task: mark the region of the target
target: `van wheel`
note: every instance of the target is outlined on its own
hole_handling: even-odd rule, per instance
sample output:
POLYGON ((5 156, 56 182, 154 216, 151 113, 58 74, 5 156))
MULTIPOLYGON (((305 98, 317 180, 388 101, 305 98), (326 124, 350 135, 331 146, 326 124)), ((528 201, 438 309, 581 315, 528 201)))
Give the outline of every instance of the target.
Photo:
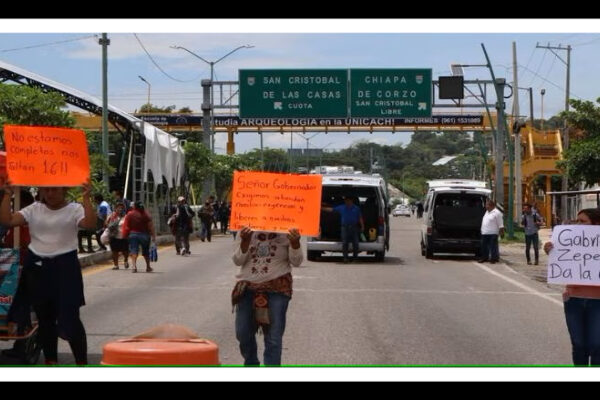
POLYGON ((434 255, 433 246, 428 245, 426 248, 426 253, 425 255, 427 259, 433 259, 434 257, 434 255))
POLYGON ((318 257, 322 256, 320 251, 307 251, 307 260, 312 261, 316 261, 318 257))
POLYGON ((375 261, 379 262, 383 262, 385 258, 385 251, 380 251, 382 252, 375 252, 375 261))

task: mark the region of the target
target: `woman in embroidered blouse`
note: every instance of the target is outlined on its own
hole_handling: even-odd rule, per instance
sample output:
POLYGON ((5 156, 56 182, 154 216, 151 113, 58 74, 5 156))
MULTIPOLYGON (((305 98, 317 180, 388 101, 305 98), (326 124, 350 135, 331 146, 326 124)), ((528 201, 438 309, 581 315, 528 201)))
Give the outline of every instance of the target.
MULTIPOLYGON (((563 295, 565 317, 571 341, 573 364, 577 366, 600 365, 600 286, 572 285, 566 285, 563 295)), ((600 209, 582 209, 577 216, 577 224, 586 225, 600 225, 600 209)), ((544 251, 548 254, 553 248, 552 242, 545 242, 544 251)))
POLYGON ((237 276, 238 280, 232 294, 232 303, 236 308, 236 336, 240 344, 240 350, 246 366, 260 365, 257 353, 256 333, 259 327, 263 329, 265 345, 264 365, 281 365, 282 339, 285 328, 288 303, 292 296, 292 281, 291 268, 300 266, 303 260, 302 250, 300 244, 300 235, 297 229, 290 229, 288 234, 269 232, 255 232, 245 226, 239 233, 239 238, 236 242, 236 250, 233 256, 233 262, 242 268, 237 276))

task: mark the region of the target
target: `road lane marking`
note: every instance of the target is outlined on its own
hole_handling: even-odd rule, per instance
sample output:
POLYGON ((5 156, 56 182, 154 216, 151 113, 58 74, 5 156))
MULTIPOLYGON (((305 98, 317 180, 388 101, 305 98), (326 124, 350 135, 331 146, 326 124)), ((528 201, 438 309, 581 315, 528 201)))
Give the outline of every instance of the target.
POLYGON ((506 281, 524 290, 529 293, 537 296, 547 300, 563 308, 563 302, 559 300, 552 298, 551 295, 537 291, 537 290, 530 287, 506 276, 497 272, 482 264, 481 263, 473 262, 474 265, 485 271, 506 281))

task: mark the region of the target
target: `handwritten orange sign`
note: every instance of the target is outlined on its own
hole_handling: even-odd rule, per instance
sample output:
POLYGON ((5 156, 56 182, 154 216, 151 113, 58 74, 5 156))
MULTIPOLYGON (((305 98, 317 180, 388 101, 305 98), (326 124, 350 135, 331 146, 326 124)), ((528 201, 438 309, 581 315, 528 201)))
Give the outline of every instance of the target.
POLYGON ((22 186, 78 186, 87 181, 90 175, 88 148, 84 132, 80 130, 53 127, 4 125, 4 136, 6 147, 6 162, 8 177, 13 185, 22 186))
POLYGON ((234 171, 231 218, 230 225, 232 230, 238 230, 247 225, 254 230, 267 231, 286 232, 291 228, 298 228, 301 235, 317 235, 319 231, 322 183, 322 175, 307 175, 272 173, 249 171, 234 171))

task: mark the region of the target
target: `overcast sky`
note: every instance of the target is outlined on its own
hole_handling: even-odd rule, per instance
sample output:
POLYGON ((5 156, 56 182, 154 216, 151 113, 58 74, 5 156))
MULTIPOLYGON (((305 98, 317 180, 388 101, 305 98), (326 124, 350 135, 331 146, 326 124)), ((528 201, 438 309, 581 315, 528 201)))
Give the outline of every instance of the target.
MULTIPOLYGON (((169 48, 174 45, 185 47, 209 61, 215 61, 240 45, 254 45, 252 49, 241 49, 215 65, 215 80, 238 80, 238 69, 310 68, 432 68, 434 81, 441 75, 450 75, 450 63, 486 64, 481 44, 485 46, 497 76, 513 82, 512 41, 517 42, 519 87, 532 87, 534 92, 534 115, 539 119, 541 112, 541 88, 545 89, 544 117, 548 118, 564 109, 566 78, 565 60, 568 52, 536 48, 536 44, 556 46, 571 45, 571 97, 593 101, 600 96, 598 69, 600 62, 600 25, 598 20, 555 21, 549 20, 482 20, 465 22, 460 20, 234 20, 230 21, 180 20, 34 20, 0 20, 0 60, 70 86, 101 98, 101 49, 96 39, 100 32, 108 32, 111 43, 108 49, 109 65, 109 103, 130 112, 147 102, 148 86, 137 77, 142 76, 151 84, 150 103, 161 106, 189 107, 199 113, 202 100, 200 80, 210 78, 210 66, 185 51, 169 48)), ((366 138, 381 144, 408 143, 411 133, 353 133, 317 134, 310 142, 311 147, 345 148, 355 141, 366 138)), ((242 152, 259 146, 258 134, 241 134, 236 136, 236 150, 242 152)), ((265 134, 265 147, 289 147, 289 135, 265 134)), ((490 79, 489 69, 480 67, 465 68, 465 79, 490 79)), ((529 114, 529 100, 526 91, 519 91, 521 114, 529 114)), ((217 152, 224 153, 226 134, 217 135, 217 152)), ((295 142, 304 147, 307 143, 299 137, 295 142)), ((507 111, 511 111, 513 99, 507 101, 507 111)), ((467 113, 479 113, 485 110, 471 110, 467 113)), ((448 109, 433 111, 448 113, 448 109)))

